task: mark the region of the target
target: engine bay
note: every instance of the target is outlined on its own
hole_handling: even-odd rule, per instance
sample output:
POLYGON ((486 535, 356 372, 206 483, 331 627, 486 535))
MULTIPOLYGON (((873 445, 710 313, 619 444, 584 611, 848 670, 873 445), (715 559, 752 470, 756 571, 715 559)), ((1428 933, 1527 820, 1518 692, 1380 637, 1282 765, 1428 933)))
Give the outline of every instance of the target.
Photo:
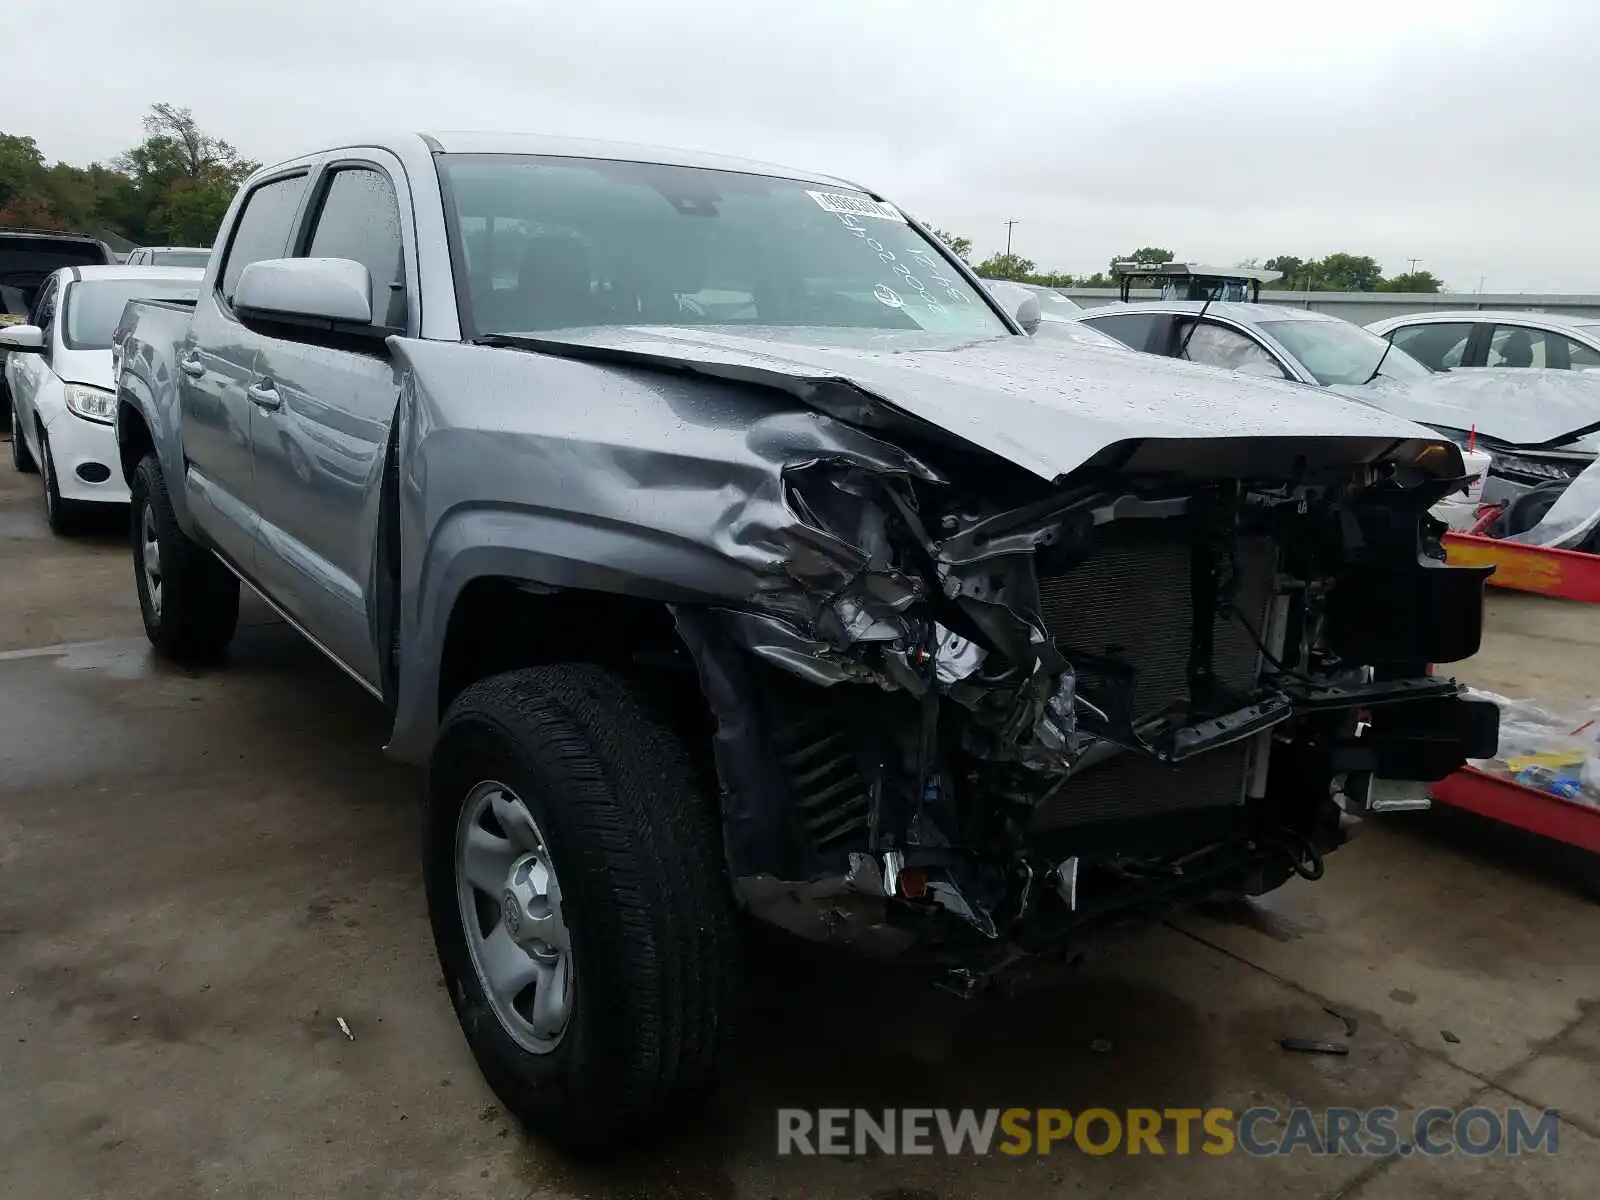
POLYGON ((1369 779, 1436 780, 1494 744, 1496 713, 1431 668, 1472 655, 1480 638, 1485 570, 1447 566, 1428 507, 1454 485, 1392 464, 1317 471, 1281 482, 1090 471, 1021 504, 965 498, 929 468, 890 475, 833 459, 796 464, 783 475, 795 588, 774 590, 746 608, 676 612, 714 715, 727 853, 736 891, 751 911, 803 935, 885 954, 925 951, 974 980, 1027 954, 1061 949, 1085 926, 1206 894, 1259 894, 1293 875, 1320 876, 1323 855, 1342 842, 1341 819, 1369 779))

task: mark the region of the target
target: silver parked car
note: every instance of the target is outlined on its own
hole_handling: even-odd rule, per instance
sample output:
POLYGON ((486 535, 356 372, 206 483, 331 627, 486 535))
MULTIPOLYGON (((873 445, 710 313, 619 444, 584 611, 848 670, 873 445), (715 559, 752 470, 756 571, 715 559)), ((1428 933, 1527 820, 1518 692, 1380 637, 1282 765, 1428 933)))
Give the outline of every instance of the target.
POLYGON ((1427 312, 1388 318, 1366 325, 1367 330, 1388 340, 1435 371, 1480 367, 1533 368, 1584 371, 1600 369, 1600 317, 1592 316, 1511 311, 1427 312))
POLYGON ((1382 381, 1406 383, 1428 378, 1430 369, 1384 339, 1339 318, 1312 311, 1257 303, 1180 301, 1171 300, 1111 305, 1084 311, 1074 319, 1109 335, 1134 349, 1271 378, 1285 379, 1347 391, 1382 381))

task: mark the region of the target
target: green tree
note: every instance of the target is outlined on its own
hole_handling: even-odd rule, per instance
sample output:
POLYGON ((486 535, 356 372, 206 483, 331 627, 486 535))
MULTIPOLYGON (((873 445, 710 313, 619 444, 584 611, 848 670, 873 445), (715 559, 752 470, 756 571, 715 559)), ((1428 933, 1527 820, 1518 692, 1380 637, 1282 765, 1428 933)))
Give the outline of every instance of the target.
POLYGON ((143 121, 145 140, 113 160, 113 166, 131 181, 132 195, 125 214, 125 227, 135 240, 210 244, 236 188, 257 167, 229 143, 201 130, 190 109, 162 103, 154 105, 143 121))
POLYGON ((1110 288, 1118 286, 1118 280, 1104 272, 1097 272, 1093 274, 1076 279, 1075 286, 1086 288, 1110 288))
POLYGON ((1439 293, 1443 288, 1443 281, 1434 276, 1430 271, 1403 272, 1385 280, 1380 284, 1377 290, 1391 292, 1424 293, 1439 293))
POLYGON ((179 179, 168 185, 146 224, 151 240, 176 245, 211 245, 233 196, 235 188, 212 181, 194 181, 179 179))
POLYGON ((1167 249, 1157 247, 1145 246, 1126 255, 1113 256, 1110 265, 1113 269, 1118 262, 1131 261, 1146 266, 1156 266, 1174 260, 1174 253, 1167 249))
POLYGON ((224 178, 236 186, 259 165, 246 159, 230 143, 201 131, 190 109, 158 102, 142 120, 146 136, 142 142, 113 161, 113 166, 129 175, 140 185, 155 184, 162 187, 180 178, 196 181, 224 178))
POLYGON ((10 208, 21 203, 40 200, 45 167, 42 156, 33 137, 0 133, 0 209, 10 208))
POLYGON ((964 261, 969 261, 972 245, 970 239, 940 229, 929 227, 928 232, 940 241, 955 254, 964 261))
POLYGON ((1321 260, 1319 272, 1322 290, 1367 292, 1376 290, 1382 281, 1382 267, 1372 257, 1351 255, 1346 253, 1333 253, 1321 260))
POLYGON ((1020 282, 1028 281, 1033 274, 1035 265, 1033 261, 1014 254, 997 253, 977 264, 973 269, 979 275, 986 278, 1012 280, 1020 282))
POLYGON ((1283 279, 1263 286, 1270 288, 1289 290, 1306 290, 1309 286, 1309 277, 1306 260, 1296 256, 1285 255, 1268 258, 1264 265, 1266 269, 1281 272, 1283 279))

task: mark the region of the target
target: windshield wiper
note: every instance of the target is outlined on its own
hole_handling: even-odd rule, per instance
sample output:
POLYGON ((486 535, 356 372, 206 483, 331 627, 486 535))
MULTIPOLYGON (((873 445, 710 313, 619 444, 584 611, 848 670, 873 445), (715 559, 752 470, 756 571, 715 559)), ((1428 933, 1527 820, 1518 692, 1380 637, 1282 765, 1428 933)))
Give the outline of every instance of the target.
POLYGON ((1368 385, 1377 378, 1386 359, 1394 344, 1392 338, 1387 338, 1385 342, 1385 348, 1372 372, 1363 382, 1362 386, 1368 385))
POLYGON ((1179 348, 1179 354, 1175 357, 1186 361, 1187 351, 1195 332, 1220 289, 1220 285, 1208 293, 1207 298, 1198 314, 1194 317, 1179 348))

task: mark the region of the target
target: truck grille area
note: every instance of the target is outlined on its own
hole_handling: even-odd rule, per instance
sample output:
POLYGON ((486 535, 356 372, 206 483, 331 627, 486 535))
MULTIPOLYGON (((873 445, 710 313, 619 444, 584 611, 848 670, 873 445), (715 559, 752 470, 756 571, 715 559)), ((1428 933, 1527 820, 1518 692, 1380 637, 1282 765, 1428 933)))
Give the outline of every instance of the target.
MULTIPOLYGON (((1125 662, 1138 672, 1133 704, 1135 719, 1145 718, 1186 697, 1192 609, 1189 589, 1190 547, 1185 536, 1126 521, 1092 557, 1068 573, 1039 580, 1042 618, 1061 651, 1077 665, 1074 655, 1103 656, 1125 662)), ((1033 814, 1035 829, 1242 803, 1248 742, 1206 753, 1175 767, 1130 754, 1120 755, 1073 778, 1033 814)), ((1214 626, 1213 670, 1220 685, 1242 692, 1253 690, 1260 672, 1260 651, 1240 620, 1218 618, 1214 626)), ((1239 549, 1239 583, 1233 600, 1258 633, 1263 632, 1271 599, 1275 553, 1270 538, 1244 540, 1239 549)), ((1078 666, 1080 690, 1091 693, 1099 681, 1091 669, 1078 666)))

